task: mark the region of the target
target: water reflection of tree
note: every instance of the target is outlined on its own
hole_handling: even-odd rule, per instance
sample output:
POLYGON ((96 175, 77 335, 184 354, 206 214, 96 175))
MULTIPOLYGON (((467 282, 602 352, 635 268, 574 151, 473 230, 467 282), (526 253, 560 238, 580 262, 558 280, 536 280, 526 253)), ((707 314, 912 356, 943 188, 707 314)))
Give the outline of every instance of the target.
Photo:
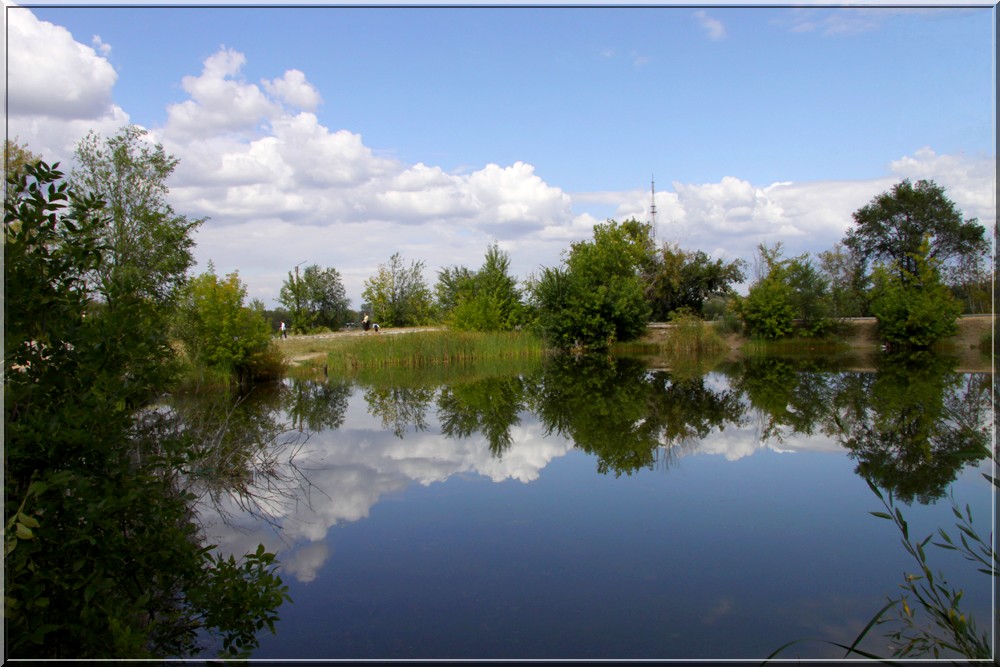
POLYGON ((669 454, 679 446, 708 436, 711 430, 742 421, 745 411, 736 391, 711 389, 703 377, 676 378, 663 371, 649 372, 639 360, 590 357, 575 359, 566 356, 548 364, 535 388, 531 403, 548 433, 556 432, 570 437, 579 448, 598 457, 598 471, 602 473, 629 474, 642 468, 652 469, 659 462, 670 461, 669 454))
POLYGON ((364 393, 369 413, 381 419, 383 427, 392 431, 398 437, 402 439, 409 425, 419 432, 427 429, 426 414, 435 394, 435 389, 427 387, 412 387, 379 385, 367 388, 364 393))
POLYGON ((294 458, 304 438, 279 419, 279 409, 288 389, 280 384, 256 386, 247 394, 231 394, 227 392, 173 396, 165 417, 176 431, 191 443, 192 456, 186 468, 186 489, 200 498, 207 498, 225 521, 231 514, 226 508, 230 500, 239 510, 271 523, 280 505, 294 502, 297 490, 308 483, 295 467, 294 458))
POLYGON ((466 438, 479 431, 486 437, 492 455, 500 459, 513 443, 511 428, 521 423, 519 414, 524 408, 525 394, 524 381, 520 376, 495 376, 470 382, 453 384, 442 388, 437 400, 438 414, 443 434, 452 438, 466 438))
POLYGON ((287 395, 283 402, 294 427, 301 432, 307 431, 312 432, 336 429, 343 424, 351 391, 351 384, 346 381, 331 380, 327 382, 315 382, 302 380, 290 382, 287 395))
POLYGON ((989 438, 990 408, 989 376, 963 375, 953 372, 954 363, 947 358, 926 354, 916 356, 886 357, 875 374, 861 373, 849 374, 840 384, 830 417, 831 425, 858 464, 856 472, 908 503, 916 499, 926 504, 941 497, 964 465, 981 459, 989 438))
POLYGON ((831 402, 835 394, 834 376, 816 363, 796 361, 775 357, 751 357, 746 360, 738 370, 730 375, 731 385, 735 391, 744 394, 751 407, 756 411, 760 424, 760 437, 762 441, 774 440, 781 443, 788 435, 797 433, 811 435, 818 426, 825 422, 831 402))

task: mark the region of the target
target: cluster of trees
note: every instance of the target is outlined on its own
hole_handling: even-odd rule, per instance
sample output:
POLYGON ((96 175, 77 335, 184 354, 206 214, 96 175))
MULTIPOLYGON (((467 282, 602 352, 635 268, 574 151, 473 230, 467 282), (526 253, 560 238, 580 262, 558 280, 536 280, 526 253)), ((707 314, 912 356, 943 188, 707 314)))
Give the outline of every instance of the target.
POLYGON ((990 243, 977 219, 966 220, 935 182, 905 180, 854 213, 854 223, 840 243, 813 258, 808 253, 788 258, 781 243, 758 245, 748 292, 739 296, 734 287, 747 281, 747 264, 741 260, 727 262, 668 242, 657 248, 649 225, 632 220, 595 225, 592 238, 573 243, 559 267, 544 267, 521 286, 509 274, 509 257, 493 243, 480 270, 451 265, 440 270, 433 294, 422 276, 423 263, 411 263, 407 269, 398 253, 367 282, 364 295, 377 320, 392 326, 419 324, 441 319, 456 328, 494 331, 529 327, 544 335, 553 347, 598 349, 639 336, 649 320, 664 321, 681 315, 732 319, 750 336, 769 339, 791 336, 817 337, 829 334, 839 318, 876 316, 882 339, 891 346, 924 347, 955 332, 960 312, 987 312, 991 309, 990 243))
POLYGON ((181 364, 172 344, 177 330, 195 358, 234 370, 264 348, 241 344, 256 335, 252 318, 246 318, 238 278, 186 277, 192 262, 192 232, 201 222, 175 213, 166 202, 164 181, 177 163, 158 145, 149 144, 139 128, 128 127, 106 141, 92 134, 77 147, 78 168, 69 177, 17 144, 5 143, 4 254, 5 299, 4 304, 4 525, 6 658, 162 658, 195 654, 204 632, 219 638, 227 655, 245 654, 257 645, 257 632, 272 626, 287 595, 273 556, 261 547, 239 559, 222 557, 204 543, 193 513, 190 481, 205 451, 190 433, 155 407, 155 401, 177 381, 181 364))
POLYGON ((975 219, 966 220, 937 184, 922 179, 915 184, 906 179, 853 213, 854 224, 847 232, 841 244, 819 255, 818 267, 807 255, 784 259, 781 244, 758 246, 758 275, 745 298, 735 300, 735 306, 751 335, 776 339, 794 333, 807 336, 826 334, 837 317, 876 316, 882 340, 891 346, 925 347, 955 332, 957 316, 964 312, 990 312, 991 304, 988 258, 991 247, 984 227, 975 219))

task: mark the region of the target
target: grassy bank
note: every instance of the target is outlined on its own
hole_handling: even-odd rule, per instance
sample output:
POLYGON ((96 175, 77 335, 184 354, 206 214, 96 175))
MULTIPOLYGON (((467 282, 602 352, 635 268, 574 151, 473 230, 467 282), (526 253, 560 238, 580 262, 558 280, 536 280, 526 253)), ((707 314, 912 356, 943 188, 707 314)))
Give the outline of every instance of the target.
POLYGON ((544 346, 541 340, 526 333, 492 333, 441 331, 420 331, 406 334, 378 334, 324 339, 325 361, 330 371, 352 371, 361 368, 378 368, 393 367, 416 368, 441 364, 459 364, 467 362, 525 358, 540 358, 544 353, 544 346))

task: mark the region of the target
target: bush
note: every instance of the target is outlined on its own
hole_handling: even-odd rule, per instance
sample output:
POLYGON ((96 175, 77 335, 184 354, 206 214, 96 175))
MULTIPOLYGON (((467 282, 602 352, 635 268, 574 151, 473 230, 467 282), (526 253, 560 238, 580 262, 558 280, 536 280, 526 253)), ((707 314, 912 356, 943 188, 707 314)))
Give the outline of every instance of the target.
POLYGON ((878 266, 873 273, 874 286, 871 308, 878 321, 879 337, 890 346, 925 348, 942 339, 957 333, 957 319, 962 310, 962 306, 942 282, 937 264, 929 255, 929 245, 926 239, 912 259, 917 273, 912 273, 895 262, 890 267, 878 266))

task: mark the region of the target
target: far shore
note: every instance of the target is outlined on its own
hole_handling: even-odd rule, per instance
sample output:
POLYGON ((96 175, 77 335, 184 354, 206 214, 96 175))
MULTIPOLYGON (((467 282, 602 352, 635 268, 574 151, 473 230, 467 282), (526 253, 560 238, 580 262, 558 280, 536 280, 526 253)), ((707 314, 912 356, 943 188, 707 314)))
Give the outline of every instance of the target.
MULTIPOLYGON (((994 316, 989 314, 961 316, 958 321, 958 334, 941 342, 935 349, 959 357, 959 370, 975 372, 993 371, 992 355, 984 354, 980 349, 981 342, 986 334, 993 334, 994 316)), ((378 332, 353 329, 310 335, 294 335, 286 339, 278 339, 279 344, 290 347, 288 358, 289 362, 296 363, 323 358, 326 353, 323 349, 323 340, 351 336, 391 335, 424 331, 443 331, 445 327, 435 326, 420 327, 382 328, 378 332)), ((862 367, 870 367, 871 358, 881 350, 874 317, 844 319, 848 331, 836 343, 863 358, 862 367)), ((647 330, 641 341, 655 344, 669 335, 672 324, 652 322, 648 325, 647 330)), ((750 340, 738 334, 729 334, 724 337, 730 348, 730 357, 739 358, 742 349, 750 340)), ((830 343, 817 340, 815 349, 823 349, 830 343)), ((806 342, 802 350, 807 353, 811 348, 806 342)))

